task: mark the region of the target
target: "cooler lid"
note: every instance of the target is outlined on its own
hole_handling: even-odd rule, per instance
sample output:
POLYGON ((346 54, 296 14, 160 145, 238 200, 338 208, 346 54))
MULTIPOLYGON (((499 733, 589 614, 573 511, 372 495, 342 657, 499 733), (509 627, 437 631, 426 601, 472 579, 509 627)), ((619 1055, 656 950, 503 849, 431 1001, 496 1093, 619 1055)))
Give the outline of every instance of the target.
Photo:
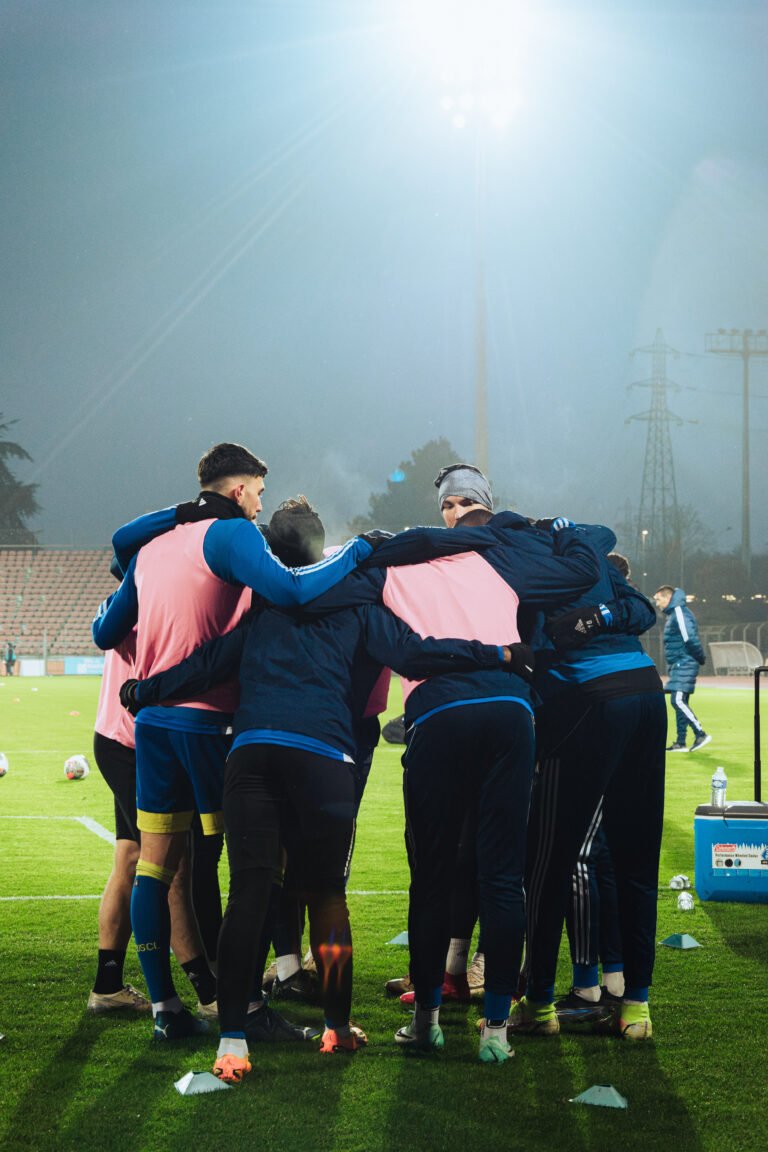
POLYGON ((735 801, 728 804, 723 808, 707 804, 699 805, 695 810, 695 815, 724 819, 757 819, 768 820, 768 802, 746 801, 735 801))

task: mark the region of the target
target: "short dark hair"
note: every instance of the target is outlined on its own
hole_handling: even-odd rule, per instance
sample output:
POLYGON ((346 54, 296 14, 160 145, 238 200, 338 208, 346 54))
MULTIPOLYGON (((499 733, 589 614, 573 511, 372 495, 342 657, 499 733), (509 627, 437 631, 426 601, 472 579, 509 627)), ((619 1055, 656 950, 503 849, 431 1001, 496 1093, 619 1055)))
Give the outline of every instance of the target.
POLYGON ((284 564, 290 567, 299 567, 317 562, 322 559, 325 542, 325 529, 319 516, 304 495, 283 502, 272 516, 265 532, 266 537, 271 549, 284 564))
POLYGON ((661 585, 655 591, 654 595, 660 592, 668 592, 673 595, 675 589, 672 585, 661 585))
POLYGON ((268 469, 266 464, 243 446, 235 443, 222 443, 216 445, 203 455, 199 461, 197 473, 201 489, 209 488, 214 484, 226 477, 246 475, 246 476, 263 477, 267 475, 268 469))
POLYGON ((483 508, 477 508, 471 510, 457 520, 454 526, 458 527, 483 526, 492 518, 493 514, 490 510, 483 508))
POLYGON ((630 575, 630 566, 627 558, 623 555, 617 552, 612 552, 607 555, 608 561, 618 570, 625 579, 629 579, 630 575))

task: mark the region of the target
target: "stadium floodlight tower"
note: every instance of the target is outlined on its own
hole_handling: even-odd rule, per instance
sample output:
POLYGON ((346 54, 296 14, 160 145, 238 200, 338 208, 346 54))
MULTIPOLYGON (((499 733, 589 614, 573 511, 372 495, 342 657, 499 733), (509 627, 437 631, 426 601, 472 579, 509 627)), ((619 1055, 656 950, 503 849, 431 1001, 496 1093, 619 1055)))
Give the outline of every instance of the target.
POLYGON ((487 311, 486 307, 485 242, 487 187, 487 152, 489 135, 502 133, 512 121, 521 101, 515 81, 519 73, 519 56, 531 18, 528 5, 509 0, 476 0, 472 4, 455 0, 433 3, 420 1, 410 8, 407 19, 408 31, 416 47, 436 64, 442 90, 441 107, 455 131, 471 134, 474 145, 475 330, 475 464, 487 474, 488 466, 487 311))

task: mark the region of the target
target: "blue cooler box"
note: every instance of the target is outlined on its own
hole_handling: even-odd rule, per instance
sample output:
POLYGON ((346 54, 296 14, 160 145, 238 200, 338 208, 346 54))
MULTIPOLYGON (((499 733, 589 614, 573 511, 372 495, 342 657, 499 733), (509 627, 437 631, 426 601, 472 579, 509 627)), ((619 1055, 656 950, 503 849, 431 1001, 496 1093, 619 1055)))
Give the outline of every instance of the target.
POLYGON ((702 804, 696 808, 694 821, 695 885, 700 901, 723 901, 768 903, 768 804, 754 801, 728 803, 724 809, 702 804))

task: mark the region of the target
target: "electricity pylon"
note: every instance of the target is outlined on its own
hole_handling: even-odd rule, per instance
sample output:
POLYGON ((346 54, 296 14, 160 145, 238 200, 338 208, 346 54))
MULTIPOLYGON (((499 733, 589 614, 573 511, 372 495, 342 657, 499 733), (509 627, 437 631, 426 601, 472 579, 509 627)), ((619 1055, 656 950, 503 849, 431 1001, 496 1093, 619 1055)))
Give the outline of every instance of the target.
POLYGON ((669 570, 679 557, 681 544, 680 515, 677 498, 670 430, 672 424, 680 425, 685 422, 667 407, 667 392, 680 390, 680 386, 669 380, 666 373, 667 357, 678 357, 678 351, 664 343, 662 329, 657 329, 654 343, 634 350, 632 354, 648 354, 652 356, 652 370, 650 378, 634 382, 630 387, 645 387, 651 390, 650 408, 628 418, 626 423, 636 420, 647 421, 648 427, 641 490, 635 534, 635 544, 644 569, 657 566, 669 570))

